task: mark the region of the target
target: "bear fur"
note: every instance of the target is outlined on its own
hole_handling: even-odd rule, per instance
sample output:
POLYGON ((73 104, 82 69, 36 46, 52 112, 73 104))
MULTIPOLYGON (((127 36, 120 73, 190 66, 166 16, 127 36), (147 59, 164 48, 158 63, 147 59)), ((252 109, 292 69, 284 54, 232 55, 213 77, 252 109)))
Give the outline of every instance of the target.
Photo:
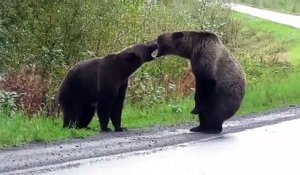
POLYGON ((221 42, 217 35, 211 32, 202 31, 198 32, 194 31, 179 31, 181 32, 165 33, 161 35, 157 38, 158 51, 157 57, 168 55, 175 55, 189 59, 191 63, 192 71, 195 76, 196 85, 195 100, 195 107, 191 113, 198 114, 200 122, 200 126, 189 129, 193 132, 216 133, 222 132, 222 126, 223 122, 233 116, 238 110, 243 100, 245 92, 245 76, 241 66, 230 52, 221 42))
POLYGON ((144 44, 136 44, 117 53, 107 55, 102 58, 95 58, 79 62, 72 67, 68 72, 60 87, 58 97, 58 101, 62 109, 63 115, 63 127, 87 128, 93 117, 96 110, 99 120, 101 131, 111 131, 108 127, 109 119, 112 121, 115 131, 123 131, 124 128, 121 127, 121 116, 126 92, 128 84, 128 78, 133 73, 144 63, 153 60, 152 52, 158 48, 155 42, 151 42, 144 44))

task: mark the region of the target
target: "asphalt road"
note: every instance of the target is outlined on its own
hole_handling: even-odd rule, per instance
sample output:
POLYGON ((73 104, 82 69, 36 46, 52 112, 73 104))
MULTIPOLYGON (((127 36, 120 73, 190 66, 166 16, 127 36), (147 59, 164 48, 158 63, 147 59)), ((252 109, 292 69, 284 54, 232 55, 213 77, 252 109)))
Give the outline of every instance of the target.
POLYGON ((272 11, 261 9, 256 8, 248 6, 237 4, 231 4, 231 9, 239 12, 249 14, 249 15, 261 18, 272 21, 278 23, 288 25, 296 28, 300 28, 300 16, 282 13, 272 11))
POLYGON ((221 135, 205 140, 168 147, 163 150, 156 149, 128 154, 109 156, 104 159, 99 159, 89 160, 77 167, 45 173, 47 175, 86 175, 84 174, 95 175, 101 174, 108 175, 121 175, 125 174, 136 175, 151 175, 164 174, 180 175, 184 174, 191 175, 218 175, 222 174, 235 175, 245 175, 262 174, 281 175, 285 174, 292 175, 300 175, 299 161, 300 153, 299 149, 300 145, 299 135, 300 129, 300 119, 297 120, 284 122, 277 124, 230 134, 221 135))
POLYGON ((151 149, 162 150, 167 146, 168 146, 197 141, 204 141, 208 139, 224 137, 224 135, 262 126, 275 124, 281 122, 300 118, 300 107, 292 107, 288 108, 259 114, 254 114, 246 116, 236 117, 224 123, 224 131, 222 134, 212 135, 188 132, 190 128, 198 123, 193 124, 168 127, 157 127, 145 130, 133 130, 122 133, 102 133, 96 136, 85 139, 78 139, 62 142, 57 142, 49 144, 29 144, 21 147, 8 149, 0 151, 0 174, 36 174, 48 172, 48 173, 63 169, 81 166, 85 162, 89 162, 95 159, 108 159, 114 155, 122 156, 126 154, 138 151, 142 151, 151 149))

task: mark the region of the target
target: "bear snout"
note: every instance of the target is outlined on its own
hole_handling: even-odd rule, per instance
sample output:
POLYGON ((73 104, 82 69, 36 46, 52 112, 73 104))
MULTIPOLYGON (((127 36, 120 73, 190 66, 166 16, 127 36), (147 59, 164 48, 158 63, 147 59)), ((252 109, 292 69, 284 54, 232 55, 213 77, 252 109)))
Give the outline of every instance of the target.
POLYGON ((166 50, 163 46, 159 45, 158 45, 157 53, 155 57, 158 58, 162 56, 166 55, 165 50, 166 50))
POLYGON ((144 53, 143 58, 145 62, 151 61, 155 59, 152 55, 155 50, 157 50, 158 46, 156 42, 156 40, 152 41, 146 44, 147 51, 145 52, 144 53))

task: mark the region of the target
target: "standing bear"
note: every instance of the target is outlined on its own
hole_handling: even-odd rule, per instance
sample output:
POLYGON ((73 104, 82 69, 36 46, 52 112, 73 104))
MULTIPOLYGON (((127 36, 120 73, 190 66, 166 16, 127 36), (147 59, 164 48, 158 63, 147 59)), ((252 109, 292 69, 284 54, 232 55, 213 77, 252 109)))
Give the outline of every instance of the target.
POLYGON ((200 122, 200 126, 189 129, 193 132, 214 133, 218 133, 222 132, 222 126, 223 122, 233 116, 238 110, 244 97, 245 91, 245 78, 243 70, 232 54, 225 47, 215 33, 202 31, 198 32, 192 31, 183 31, 179 32, 167 33, 160 35, 157 39, 158 48, 157 57, 168 55, 175 55, 189 59, 191 63, 192 71, 195 76, 196 83, 195 102, 195 107, 191 113, 198 114, 200 122))
POLYGON ((111 131, 108 127, 109 120, 110 118, 116 131, 123 131, 124 128, 121 127, 121 117, 129 76, 133 73, 144 63, 153 60, 152 52, 157 49, 156 41, 145 44, 136 44, 117 53, 110 54, 102 58, 95 58, 79 62, 72 67, 68 72, 59 89, 58 101, 63 111, 63 127, 86 128, 91 121, 96 110, 99 120, 100 126, 102 131, 111 131))

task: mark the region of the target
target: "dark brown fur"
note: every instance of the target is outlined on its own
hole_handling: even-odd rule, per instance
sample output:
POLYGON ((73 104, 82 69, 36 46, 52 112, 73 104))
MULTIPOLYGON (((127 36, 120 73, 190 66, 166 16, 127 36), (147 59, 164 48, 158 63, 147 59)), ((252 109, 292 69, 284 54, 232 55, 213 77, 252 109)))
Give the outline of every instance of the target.
POLYGON ((67 127, 86 128, 92 119, 96 110, 99 119, 100 125, 102 131, 111 131, 108 127, 109 120, 110 118, 116 131, 123 131, 121 124, 121 117, 129 76, 133 73, 144 63, 153 60, 152 53, 157 47, 156 43, 153 42, 148 44, 138 44, 128 48, 118 53, 110 54, 102 58, 95 58, 83 61, 78 63, 71 68, 64 79, 59 91, 59 103, 62 108, 63 114, 63 127, 67 127))
POLYGON ((195 76, 196 80, 195 107, 192 111, 193 114, 198 114, 200 122, 200 126, 190 129, 194 132, 217 133, 222 132, 222 126, 223 122, 231 117, 236 113, 240 106, 244 97, 245 91, 245 79, 243 71, 241 67, 232 54, 225 47, 214 33, 206 32, 182 31, 183 32, 166 33, 159 36, 157 40, 158 48, 157 58, 164 55, 177 55, 188 59, 191 61, 192 71, 195 76))

